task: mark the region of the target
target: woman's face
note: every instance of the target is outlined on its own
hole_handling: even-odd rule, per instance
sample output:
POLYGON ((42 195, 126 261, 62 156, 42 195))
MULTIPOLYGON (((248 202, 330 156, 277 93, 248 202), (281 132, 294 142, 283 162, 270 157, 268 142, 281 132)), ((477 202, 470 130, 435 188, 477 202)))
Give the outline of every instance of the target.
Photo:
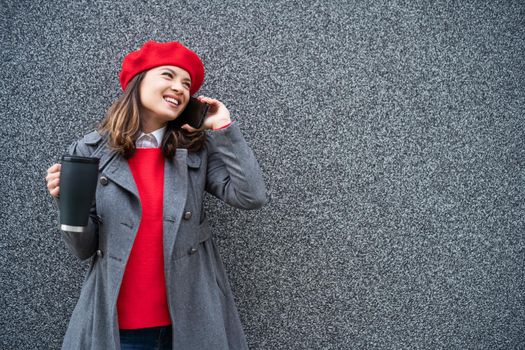
POLYGON ((163 126, 167 122, 171 120, 175 120, 182 112, 188 104, 190 96, 191 79, 189 73, 185 70, 179 67, 170 65, 166 65, 153 68, 147 71, 139 87, 141 110, 145 132, 151 132, 163 126))

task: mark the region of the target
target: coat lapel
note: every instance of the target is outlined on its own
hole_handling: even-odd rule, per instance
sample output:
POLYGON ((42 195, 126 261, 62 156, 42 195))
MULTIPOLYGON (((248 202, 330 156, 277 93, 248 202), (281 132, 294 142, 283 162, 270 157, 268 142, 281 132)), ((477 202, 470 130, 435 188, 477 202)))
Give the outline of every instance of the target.
POLYGON ((177 148, 174 159, 165 160, 163 206, 163 247, 166 278, 168 277, 167 271, 171 265, 170 259, 174 254, 175 245, 177 233, 186 203, 188 188, 188 180, 187 157, 188 153, 187 149, 177 148))
POLYGON ((113 160, 108 166, 106 174, 111 180, 130 192, 140 201, 140 198, 137 187, 128 163, 126 159, 120 156, 115 156, 113 160))

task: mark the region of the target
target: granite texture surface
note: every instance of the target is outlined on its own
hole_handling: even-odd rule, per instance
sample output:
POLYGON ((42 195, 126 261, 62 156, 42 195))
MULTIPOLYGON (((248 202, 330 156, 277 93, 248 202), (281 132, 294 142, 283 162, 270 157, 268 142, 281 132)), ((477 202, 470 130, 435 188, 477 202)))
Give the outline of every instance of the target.
POLYGON ((119 92, 118 74, 123 56, 148 40, 179 40, 195 50, 203 59, 208 74, 201 93, 224 101, 260 162, 272 201, 260 211, 240 211, 208 196, 205 205, 228 274, 251 349, 525 349, 525 91, 525 3, 521 1, 190 1, 56 1, 2 1, 0 28, 2 69, 0 73, 1 224, 0 235, 0 349, 59 349, 87 267, 68 252, 58 230, 58 217, 43 180, 48 167, 57 161, 70 142, 91 131, 119 92))

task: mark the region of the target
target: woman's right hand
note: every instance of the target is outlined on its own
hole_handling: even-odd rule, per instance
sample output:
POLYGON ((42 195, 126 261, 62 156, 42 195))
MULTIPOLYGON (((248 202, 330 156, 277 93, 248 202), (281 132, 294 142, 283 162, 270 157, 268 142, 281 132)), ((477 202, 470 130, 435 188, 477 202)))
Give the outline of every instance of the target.
POLYGON ((47 183, 47 187, 51 195, 58 198, 60 189, 59 186, 59 180, 60 174, 61 164, 57 163, 51 166, 51 167, 47 169, 47 175, 45 179, 46 179, 47 183))

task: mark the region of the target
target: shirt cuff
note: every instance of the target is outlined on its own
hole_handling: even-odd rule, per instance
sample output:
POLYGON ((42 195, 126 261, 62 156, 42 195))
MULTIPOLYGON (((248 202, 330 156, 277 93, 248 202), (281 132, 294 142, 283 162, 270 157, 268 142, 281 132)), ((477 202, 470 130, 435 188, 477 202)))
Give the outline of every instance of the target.
POLYGON ((214 131, 226 128, 227 127, 232 124, 232 121, 229 122, 229 123, 221 127, 215 129, 211 129, 214 131))

